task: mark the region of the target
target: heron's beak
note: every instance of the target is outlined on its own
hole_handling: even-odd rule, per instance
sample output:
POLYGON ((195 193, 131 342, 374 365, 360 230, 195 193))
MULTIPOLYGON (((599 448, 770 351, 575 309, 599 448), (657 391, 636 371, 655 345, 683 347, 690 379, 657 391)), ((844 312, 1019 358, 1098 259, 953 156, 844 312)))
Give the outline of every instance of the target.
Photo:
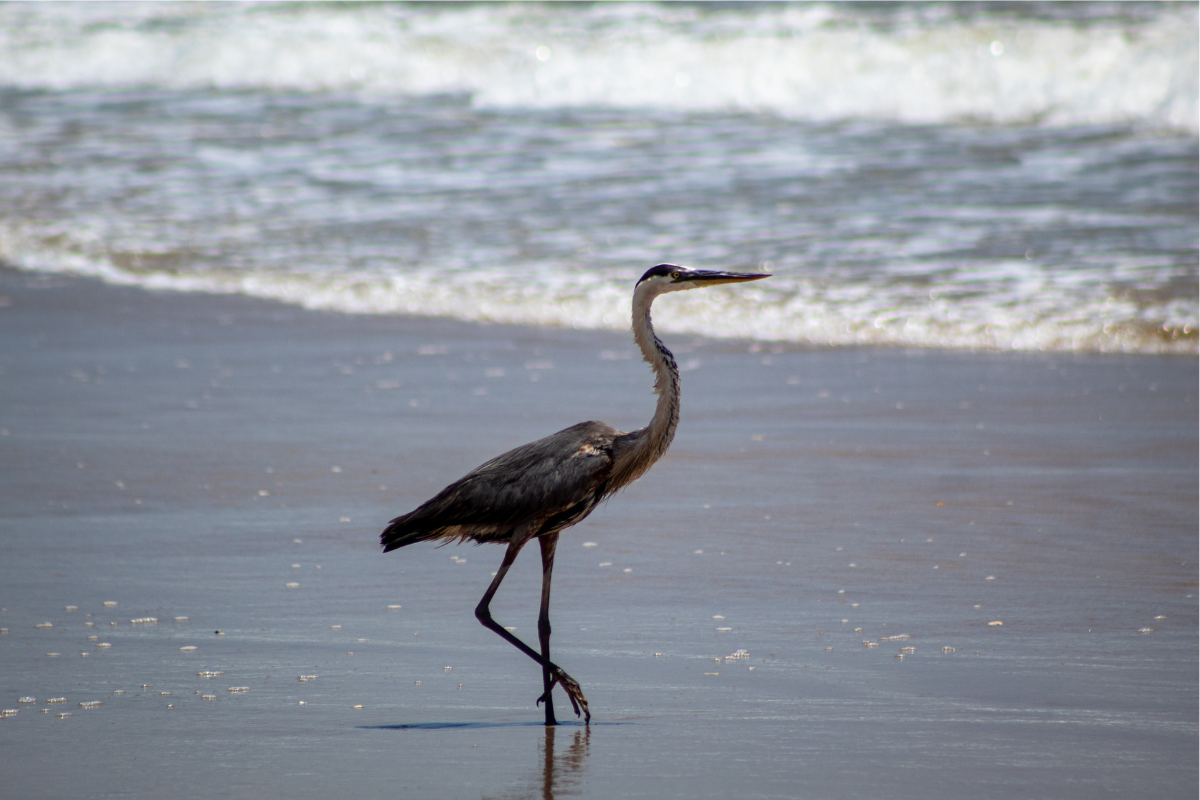
POLYGON ((759 273, 740 273, 717 271, 694 271, 681 277, 681 281, 687 281, 695 283, 699 287, 704 287, 732 283, 747 282, 771 277, 771 274, 759 273))

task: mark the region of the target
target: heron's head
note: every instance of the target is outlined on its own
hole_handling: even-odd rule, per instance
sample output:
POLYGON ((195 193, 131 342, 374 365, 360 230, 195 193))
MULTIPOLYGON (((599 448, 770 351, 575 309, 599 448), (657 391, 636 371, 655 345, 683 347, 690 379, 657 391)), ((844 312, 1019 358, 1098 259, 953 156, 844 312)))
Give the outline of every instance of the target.
POLYGON ((655 296, 663 293, 708 287, 724 284, 752 281, 770 277, 768 273, 742 273, 718 271, 697 270, 682 266, 670 264, 660 264, 646 271, 639 281, 635 290, 651 290, 655 296))

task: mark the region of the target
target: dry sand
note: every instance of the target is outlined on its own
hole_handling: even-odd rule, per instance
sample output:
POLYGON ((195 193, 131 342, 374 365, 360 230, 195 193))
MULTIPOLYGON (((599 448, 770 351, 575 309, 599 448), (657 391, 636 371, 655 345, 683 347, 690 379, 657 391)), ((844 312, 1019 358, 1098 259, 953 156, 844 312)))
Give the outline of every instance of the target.
MULTIPOLYGON (((0 720, 4 796, 321 797, 951 797, 1195 797, 1197 790, 1197 373, 1195 359, 1131 356, 782 349, 668 336, 684 371, 684 416, 674 448, 652 472, 564 536, 555 574, 555 657, 581 682, 594 711, 593 726, 540 727, 538 668, 477 623, 470 613, 500 560, 501 549, 413 547, 384 557, 375 544, 380 527, 491 455, 587 418, 635 428, 651 413, 650 376, 626 337, 611 334, 315 313, 242 298, 160 294, 0 270, 0 627, 0 706, 19 711, 0 720)), ((500 622, 536 639, 537 557, 525 554, 492 607, 500 622)))

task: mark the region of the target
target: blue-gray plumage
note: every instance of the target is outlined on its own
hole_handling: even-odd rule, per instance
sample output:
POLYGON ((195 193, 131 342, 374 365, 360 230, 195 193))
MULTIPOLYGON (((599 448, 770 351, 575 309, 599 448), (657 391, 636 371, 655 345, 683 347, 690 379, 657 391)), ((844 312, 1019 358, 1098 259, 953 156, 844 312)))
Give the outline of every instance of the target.
POLYGON ((656 411, 649 425, 627 434, 599 421, 583 422, 500 455, 450 485, 414 511, 392 520, 380 537, 385 553, 419 541, 464 541, 504 543, 509 545, 497 574, 476 609, 477 619, 542 665, 546 724, 556 724, 551 693, 555 683, 565 688, 576 714, 591 720, 587 702, 577 682, 550 660, 549 604, 551 571, 559 532, 585 518, 604 499, 643 475, 665 452, 673 439, 679 416, 679 373, 672 355, 654 333, 649 315, 654 298, 663 293, 765 278, 769 275, 695 270, 663 263, 648 270, 636 284, 633 300, 633 338, 655 374, 656 411), (520 549, 534 537, 540 544, 543 566, 542 602, 539 624, 540 654, 492 620, 488 606, 520 549))
POLYGON ((393 520, 381 538, 386 552, 419 540, 438 539, 483 542, 509 542, 516 527, 536 518, 542 523, 535 535, 560 530, 584 518, 604 496, 612 471, 614 439, 623 434, 605 423, 590 421, 576 425, 498 456, 449 486, 413 512, 393 520))

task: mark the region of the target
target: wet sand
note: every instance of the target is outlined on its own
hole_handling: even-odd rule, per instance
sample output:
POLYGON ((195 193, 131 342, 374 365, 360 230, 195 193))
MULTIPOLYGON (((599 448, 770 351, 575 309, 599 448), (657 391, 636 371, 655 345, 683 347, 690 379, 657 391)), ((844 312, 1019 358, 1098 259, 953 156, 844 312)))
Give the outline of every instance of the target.
MULTIPOLYGON (((1194 358, 785 348, 667 336, 684 370, 684 417, 672 451, 651 473, 565 535, 558 552, 553 609, 555 657, 584 686, 594 714, 592 726, 540 727, 538 668, 477 623, 471 613, 501 558, 499 547, 417 548, 379 554, 378 529, 466 471, 503 450, 587 418, 637 428, 651 413, 650 376, 625 335, 318 313, 241 298, 164 294, 0 271, 0 627, 0 707, 19 711, 0 720, 5 796, 320 797, 849 797, 1194 797, 1197 792, 1197 372, 1194 358)), ((524 553, 493 606, 498 621, 535 640, 537 556, 524 553)))

